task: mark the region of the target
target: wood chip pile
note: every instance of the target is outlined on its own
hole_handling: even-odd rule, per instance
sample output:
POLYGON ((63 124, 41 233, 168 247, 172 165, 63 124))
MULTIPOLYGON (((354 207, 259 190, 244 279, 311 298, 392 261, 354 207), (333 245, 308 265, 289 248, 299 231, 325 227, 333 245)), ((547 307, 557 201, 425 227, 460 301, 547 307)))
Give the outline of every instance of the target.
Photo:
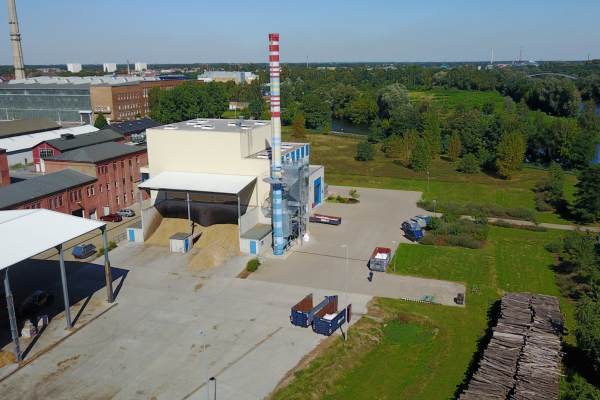
POLYGON ((493 336, 479 364, 479 368, 472 378, 467 389, 460 396, 460 400, 519 399, 558 399, 558 375, 560 368, 560 341, 563 329, 563 314, 559 313, 558 299, 552 296, 534 295, 527 293, 507 293, 502 296, 501 309, 497 324, 493 329, 493 336))

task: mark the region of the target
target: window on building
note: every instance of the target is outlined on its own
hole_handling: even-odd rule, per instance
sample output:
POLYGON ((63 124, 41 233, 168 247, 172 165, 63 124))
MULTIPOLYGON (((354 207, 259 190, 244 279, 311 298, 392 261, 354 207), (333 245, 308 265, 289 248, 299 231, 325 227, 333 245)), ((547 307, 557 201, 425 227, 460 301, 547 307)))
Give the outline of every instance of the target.
POLYGON ((41 208, 41 202, 39 202, 38 201, 37 206, 38 209, 41 208))
POLYGON ((70 192, 70 201, 73 202, 74 201, 73 196, 73 192, 70 192))
POLYGON ((132 200, 135 198, 133 189, 131 192, 131 196, 132 200))
POLYGON ((94 186, 91 186, 91 193, 93 197, 95 195, 94 186))
POLYGON ((54 156, 54 152, 52 148, 40 148, 39 150, 40 158, 43 159, 54 156))
POLYGON ((136 164, 139 164, 139 156, 136 156, 136 164))
POLYGON ((133 182, 133 175, 130 175, 130 181, 133 182))
POLYGON ((127 201, 127 197, 125 192, 124 194, 124 201, 126 204, 127 201))
POLYGON ((49 199, 48 201, 49 203, 49 209, 51 210, 53 209, 52 200, 53 199, 49 199))
POLYGON ((87 189, 87 196, 90 197, 90 188, 89 187, 85 189, 87 189))
POLYGON ((104 167, 104 171, 105 173, 108 172, 108 165, 107 163, 104 167))
POLYGON ((78 191, 79 199, 81 200, 83 198, 82 195, 82 191, 80 188, 78 191))
POLYGON ((122 168, 124 168, 125 164, 124 163, 124 158, 123 160, 122 158, 121 163, 122 168))
POLYGON ((107 190, 110 190, 110 185, 108 181, 107 184, 107 190))
POLYGON ((98 174, 102 173, 101 172, 101 167, 98 167, 98 174))
POLYGON ((119 200, 119 196, 116 196, 116 204, 119 205, 120 204, 119 200))
POLYGON ((118 181, 119 180, 115 179, 115 188, 118 188, 118 181))
POLYGON ((129 158, 129 166, 132 166, 132 158, 129 158))
POLYGON ((63 204, 62 195, 60 196, 59 197, 59 204, 62 208, 63 204))
POLYGON ((123 186, 125 186, 126 182, 125 177, 122 177, 123 181, 123 186))
POLYGON ((57 208, 58 206, 57 198, 55 196, 54 200, 53 198, 54 208, 57 208))
POLYGON ((103 186, 101 184, 99 185, 100 193, 103 193, 103 186))
POLYGON ((29 209, 30 209, 30 206, 27 206, 24 208, 29 209))

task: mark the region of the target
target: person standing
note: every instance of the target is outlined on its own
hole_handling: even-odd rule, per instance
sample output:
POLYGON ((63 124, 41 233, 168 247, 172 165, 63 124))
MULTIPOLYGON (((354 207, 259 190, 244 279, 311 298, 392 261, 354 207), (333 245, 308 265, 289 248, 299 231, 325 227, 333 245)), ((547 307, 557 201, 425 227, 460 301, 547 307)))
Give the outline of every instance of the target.
POLYGON ((369 273, 369 277, 368 279, 371 283, 373 278, 373 273, 371 270, 369 273))

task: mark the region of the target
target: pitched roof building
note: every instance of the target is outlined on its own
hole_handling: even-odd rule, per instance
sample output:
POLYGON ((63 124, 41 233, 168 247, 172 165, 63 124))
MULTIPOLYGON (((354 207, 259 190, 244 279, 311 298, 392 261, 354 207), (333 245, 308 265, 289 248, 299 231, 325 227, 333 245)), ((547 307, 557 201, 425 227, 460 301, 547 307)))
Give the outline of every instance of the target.
POLYGON ((62 127, 51 119, 46 117, 41 117, 37 118, 31 118, 4 122, 0 123, 0 138, 4 138, 23 135, 40 132, 60 129, 62 127))

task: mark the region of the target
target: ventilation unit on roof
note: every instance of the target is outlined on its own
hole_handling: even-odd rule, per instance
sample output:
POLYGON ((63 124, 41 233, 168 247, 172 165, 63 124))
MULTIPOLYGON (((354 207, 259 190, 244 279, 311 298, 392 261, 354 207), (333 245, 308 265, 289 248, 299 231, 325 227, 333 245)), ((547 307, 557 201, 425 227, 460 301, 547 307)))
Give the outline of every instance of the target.
POLYGON ((253 128, 247 125, 240 125, 241 129, 244 130, 250 130, 253 128))
POLYGON ((203 125, 202 124, 201 129, 212 130, 216 129, 214 125, 203 125))
POLYGON ((165 125, 163 128, 166 130, 174 130, 179 128, 175 125, 169 124, 171 125, 165 125))
POLYGON ((236 122, 231 122, 226 125, 228 126, 236 126, 237 125, 236 122))
POLYGON ((199 119, 195 121, 198 123, 204 124, 209 122, 209 120, 205 119, 199 119))
POLYGON ((267 125, 267 122, 263 121, 258 121, 254 123, 255 125, 262 126, 267 125))

